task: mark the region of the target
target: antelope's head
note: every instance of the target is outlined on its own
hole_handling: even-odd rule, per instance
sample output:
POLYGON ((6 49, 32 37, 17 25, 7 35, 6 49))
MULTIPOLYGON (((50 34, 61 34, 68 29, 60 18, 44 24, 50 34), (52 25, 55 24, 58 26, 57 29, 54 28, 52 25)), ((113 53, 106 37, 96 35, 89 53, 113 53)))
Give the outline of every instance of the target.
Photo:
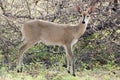
POLYGON ((77 8, 77 12, 78 11, 80 15, 79 14, 80 18, 80 23, 85 24, 87 24, 89 21, 91 13, 93 13, 94 9, 94 6, 90 6, 89 9, 85 10, 84 10, 79 6, 75 7, 77 8))

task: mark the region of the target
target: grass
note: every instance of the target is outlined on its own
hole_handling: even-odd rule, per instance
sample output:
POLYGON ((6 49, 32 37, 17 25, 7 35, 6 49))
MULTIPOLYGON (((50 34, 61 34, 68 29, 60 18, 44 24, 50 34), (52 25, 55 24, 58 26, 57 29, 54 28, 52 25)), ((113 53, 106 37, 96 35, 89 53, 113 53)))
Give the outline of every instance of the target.
POLYGON ((99 68, 95 68, 92 70, 85 70, 77 71, 76 74, 77 76, 75 77, 71 75, 66 72, 65 68, 57 66, 50 69, 45 69, 45 67, 41 65, 35 64, 37 65, 33 65, 29 67, 25 67, 24 71, 21 73, 17 73, 16 70, 12 71, 8 71, 5 67, 2 67, 0 70, 0 80, 120 80, 120 68, 118 67, 114 68, 116 67, 113 68, 113 67, 110 69, 111 68, 107 69, 103 69, 102 67, 98 69, 99 68))

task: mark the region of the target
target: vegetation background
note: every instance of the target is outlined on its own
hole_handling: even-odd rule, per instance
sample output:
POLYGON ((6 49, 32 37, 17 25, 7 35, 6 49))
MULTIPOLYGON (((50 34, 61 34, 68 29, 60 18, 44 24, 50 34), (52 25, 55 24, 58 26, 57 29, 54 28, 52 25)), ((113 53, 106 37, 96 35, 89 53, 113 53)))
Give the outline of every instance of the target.
MULTIPOLYGON (((91 19, 88 25, 87 30, 84 35, 80 38, 77 44, 75 45, 73 50, 76 57, 76 61, 75 63, 76 65, 77 77, 74 77, 66 73, 65 69, 66 65, 65 51, 62 47, 54 46, 47 46, 41 43, 37 44, 28 51, 26 53, 24 56, 24 62, 25 64, 23 73, 17 73, 16 70, 16 65, 18 53, 18 50, 22 43, 21 40, 21 35, 22 37, 20 30, 24 23, 25 22, 32 19, 40 19, 58 23, 67 24, 78 24, 79 14, 76 9, 76 5, 81 5, 80 0, 0 0, 0 80, 120 80, 120 1, 118 0, 94 0, 96 5, 95 8, 95 12, 92 14, 91 19)), ((92 0, 83 0, 84 7, 89 7, 91 1, 94 1, 92 0)))

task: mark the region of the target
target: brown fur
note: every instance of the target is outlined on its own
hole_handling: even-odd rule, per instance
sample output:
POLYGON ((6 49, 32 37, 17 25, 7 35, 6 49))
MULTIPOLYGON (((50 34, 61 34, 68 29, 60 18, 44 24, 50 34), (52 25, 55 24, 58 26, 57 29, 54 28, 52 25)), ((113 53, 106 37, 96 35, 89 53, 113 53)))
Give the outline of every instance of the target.
POLYGON ((71 43, 74 38, 76 39, 80 38, 80 36, 84 33, 86 26, 82 25, 75 25, 63 24, 59 24, 51 22, 40 20, 30 20, 32 21, 28 21, 27 24, 26 22, 22 30, 22 32, 25 42, 33 41, 35 43, 39 42, 39 41, 49 45, 64 45, 68 43, 71 43))
MULTIPOLYGON (((44 43, 48 45, 57 45, 62 46, 64 47, 66 51, 67 63, 67 69, 69 73, 70 71, 70 64, 72 69, 72 74, 75 75, 75 71, 74 56, 72 52, 72 48, 73 46, 84 33, 86 29, 89 19, 86 15, 90 15, 87 11, 83 11, 80 13, 86 16, 81 17, 79 23, 80 24, 75 25, 63 24, 59 24, 55 23, 42 20, 32 20, 25 23, 23 28, 21 32, 22 32, 24 43, 19 50, 18 61, 18 71, 20 71, 21 64, 23 59, 22 60, 23 56, 22 58, 24 52, 26 51, 36 43, 40 42, 44 43), (84 25, 82 22, 83 18, 84 19, 88 19, 84 25)), ((91 12, 93 11, 92 7, 90 8, 91 12)), ((80 9, 79 7, 78 9, 80 9)))

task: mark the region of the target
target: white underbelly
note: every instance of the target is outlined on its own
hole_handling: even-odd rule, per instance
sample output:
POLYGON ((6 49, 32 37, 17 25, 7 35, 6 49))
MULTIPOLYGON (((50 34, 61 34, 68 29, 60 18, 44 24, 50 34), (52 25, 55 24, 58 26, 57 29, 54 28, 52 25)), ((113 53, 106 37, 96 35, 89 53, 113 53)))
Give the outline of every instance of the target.
POLYGON ((55 45, 62 46, 62 43, 61 43, 57 41, 53 41, 42 39, 44 40, 39 41, 46 45, 55 45))

